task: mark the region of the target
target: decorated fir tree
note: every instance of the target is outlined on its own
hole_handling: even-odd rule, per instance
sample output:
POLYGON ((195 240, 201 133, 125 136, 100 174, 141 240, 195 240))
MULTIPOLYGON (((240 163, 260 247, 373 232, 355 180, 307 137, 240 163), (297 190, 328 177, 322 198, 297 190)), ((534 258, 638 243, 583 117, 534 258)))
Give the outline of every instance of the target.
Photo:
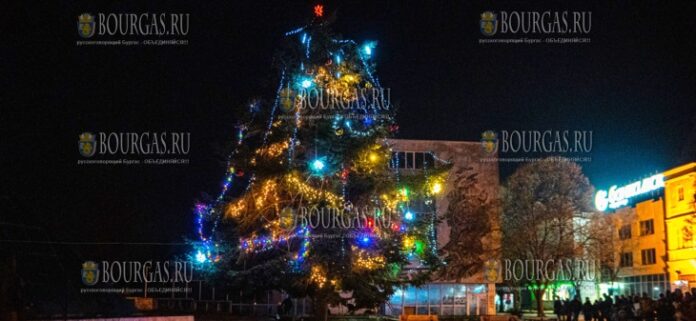
POLYGON ((323 7, 316 6, 312 21, 305 26, 286 33, 286 42, 277 57, 280 79, 275 96, 267 101, 257 100, 250 103, 248 117, 238 125, 238 137, 230 158, 222 192, 216 199, 196 206, 200 242, 196 243, 194 258, 200 266, 221 272, 233 287, 252 293, 274 289, 284 291, 295 297, 309 296, 314 299, 315 311, 326 311, 327 304, 348 303, 356 307, 375 308, 393 293, 394 287, 406 283, 417 284, 426 280, 431 270, 439 265, 435 235, 434 196, 442 191, 447 167, 424 163, 424 169, 415 173, 402 173, 387 140, 397 129, 389 90, 381 86, 374 69, 376 42, 360 43, 342 38, 329 30, 330 19, 324 19, 323 7))

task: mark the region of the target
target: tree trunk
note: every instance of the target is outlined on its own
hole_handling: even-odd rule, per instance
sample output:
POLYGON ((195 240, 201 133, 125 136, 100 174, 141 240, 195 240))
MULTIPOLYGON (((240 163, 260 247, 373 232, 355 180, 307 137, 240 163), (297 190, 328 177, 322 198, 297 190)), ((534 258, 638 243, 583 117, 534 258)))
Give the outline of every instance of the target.
POLYGON ((543 296, 545 292, 545 289, 541 288, 534 290, 536 303, 537 307, 537 316, 542 317, 544 316, 543 296))
POLYGON ((514 309, 517 311, 521 311, 522 296, 522 292, 520 286, 516 285, 514 287, 514 295, 513 299, 514 309))
POLYGON ((319 295, 313 298, 312 297, 314 314, 316 320, 325 321, 329 320, 328 319, 328 301, 325 296, 321 295, 319 295))

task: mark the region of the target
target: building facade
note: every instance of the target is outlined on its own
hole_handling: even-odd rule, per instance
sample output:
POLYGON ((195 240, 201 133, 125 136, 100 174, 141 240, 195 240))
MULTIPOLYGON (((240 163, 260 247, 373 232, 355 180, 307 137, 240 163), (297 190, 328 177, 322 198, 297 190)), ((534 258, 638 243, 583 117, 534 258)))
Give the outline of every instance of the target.
POLYGON ((673 289, 690 289, 696 286, 696 245, 693 228, 696 223, 696 216, 694 195, 696 194, 695 186, 696 182, 696 162, 692 162, 664 172, 665 182, 664 194, 666 199, 665 216, 667 230, 668 270, 673 289))
POLYGON ((694 194, 696 194, 696 162, 692 162, 622 187, 613 186, 608 192, 601 190, 597 192, 595 202, 598 210, 611 212, 618 242, 614 247, 616 268, 615 275, 599 285, 599 294, 610 293, 629 295, 641 295, 645 293, 654 298, 666 290, 689 289, 696 286, 696 244, 693 233, 693 227, 696 222, 696 212, 694 206, 694 194))
POLYGON ((612 217, 616 233, 616 242, 613 265, 615 282, 606 282, 600 285, 600 293, 618 292, 627 295, 641 295, 645 293, 656 298, 669 287, 669 277, 667 271, 667 262, 665 237, 664 202, 661 196, 656 199, 651 199, 640 202, 631 207, 625 207, 616 210, 612 217))
MULTIPOLYGON (((447 195, 454 187, 455 172, 466 169, 468 173, 475 173, 477 178, 477 188, 481 189, 488 198, 497 199, 500 185, 499 178, 498 163, 484 161, 496 156, 486 152, 480 142, 410 140, 392 139, 389 143, 394 153, 393 157, 397 160, 395 169, 407 176, 409 172, 421 170, 425 167, 449 162, 453 165, 443 191, 435 201, 436 214, 442 219, 448 209, 449 203, 447 195)), ((385 307, 385 314, 395 315, 406 314, 469 315, 495 315, 496 297, 495 283, 485 279, 482 266, 482 270, 470 276, 464 276, 454 279, 435 278, 421 287, 410 286, 398 289, 385 307)), ((484 238, 485 255, 487 260, 497 258, 497 251, 500 246, 500 236, 496 233, 500 218, 493 214, 489 219, 491 220, 491 233, 484 238)), ((447 220, 442 220, 437 226, 436 239, 440 248, 449 242, 453 231, 452 227, 447 220)))

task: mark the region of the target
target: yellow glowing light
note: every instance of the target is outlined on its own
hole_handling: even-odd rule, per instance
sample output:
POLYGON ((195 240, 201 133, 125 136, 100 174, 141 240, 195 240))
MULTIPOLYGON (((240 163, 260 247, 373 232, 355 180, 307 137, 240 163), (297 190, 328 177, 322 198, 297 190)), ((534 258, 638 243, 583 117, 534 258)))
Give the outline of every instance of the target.
POLYGON ((442 190, 443 187, 441 183, 439 182, 434 182, 431 187, 431 192, 434 194, 439 194, 442 190))
POLYGON ((415 238, 412 236, 405 236, 403 240, 403 245, 405 249, 411 249, 415 243, 415 238))
POLYGON ((364 251, 360 251, 357 256, 354 262, 355 268, 361 269, 372 270, 379 268, 385 267, 386 259, 382 256, 371 256, 364 251))
POLYGON ((289 146, 288 140, 283 142, 280 142, 272 144, 267 147, 258 149, 255 154, 271 157, 276 157, 281 155, 289 146))
POLYGON ((400 199, 402 202, 406 202, 409 201, 409 193, 410 195, 408 188, 404 187, 399 190, 400 199))
POLYGON ((331 72, 324 66, 318 67, 314 81, 315 82, 325 89, 330 95, 342 99, 347 102, 358 99, 358 95, 357 88, 361 81, 360 74, 351 69, 347 64, 340 64, 335 71, 331 72))
POLYGON ((301 194, 307 201, 315 203, 324 200, 331 204, 330 205, 338 207, 344 204, 343 198, 335 194, 328 191, 315 188, 300 179, 298 173, 294 172, 285 176, 285 184, 287 189, 292 192, 301 194))
POLYGON ((268 205, 278 207, 279 198, 276 189, 277 183, 273 180, 267 180, 262 184, 261 191, 260 195, 257 196, 255 200, 255 205, 257 209, 263 209, 265 205, 270 204, 268 205))
POLYGON ((320 267, 316 266, 313 266, 311 270, 310 279, 310 281, 316 284, 320 289, 324 286, 327 281, 327 277, 326 276, 320 267))
POLYGON ((225 211, 225 215, 228 217, 239 217, 244 210, 245 212, 246 206, 246 204, 244 199, 240 199, 235 202, 228 205, 225 211))
POLYGON ((239 217, 246 211, 266 211, 272 208, 275 212, 279 212, 280 200, 278 190, 278 183, 274 180, 270 179, 265 181, 259 186, 256 187, 246 196, 228 204, 225 209, 225 216, 234 218, 239 217))
POLYGON ((386 194, 382 194, 380 198, 383 203, 385 207, 391 211, 394 211, 400 201, 398 198, 390 196, 391 195, 386 194))
POLYGON ((370 162, 375 163, 378 161, 379 161, 379 155, 375 152, 370 152, 368 158, 370 162))

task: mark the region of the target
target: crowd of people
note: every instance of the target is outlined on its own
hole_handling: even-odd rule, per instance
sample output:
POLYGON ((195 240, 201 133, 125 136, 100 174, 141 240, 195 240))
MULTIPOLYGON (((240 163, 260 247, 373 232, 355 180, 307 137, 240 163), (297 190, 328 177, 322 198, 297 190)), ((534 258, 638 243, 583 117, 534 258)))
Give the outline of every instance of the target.
POLYGON ((578 321, 581 315, 585 321, 696 321, 696 288, 692 288, 691 292, 687 291, 683 294, 682 290, 668 291, 659 295, 659 299, 655 300, 644 293, 640 296, 627 296, 619 295, 612 297, 605 293, 602 298, 592 302, 587 297, 583 303, 577 296, 572 300, 560 300, 557 296, 553 303, 554 314, 558 317, 558 321, 578 321))

